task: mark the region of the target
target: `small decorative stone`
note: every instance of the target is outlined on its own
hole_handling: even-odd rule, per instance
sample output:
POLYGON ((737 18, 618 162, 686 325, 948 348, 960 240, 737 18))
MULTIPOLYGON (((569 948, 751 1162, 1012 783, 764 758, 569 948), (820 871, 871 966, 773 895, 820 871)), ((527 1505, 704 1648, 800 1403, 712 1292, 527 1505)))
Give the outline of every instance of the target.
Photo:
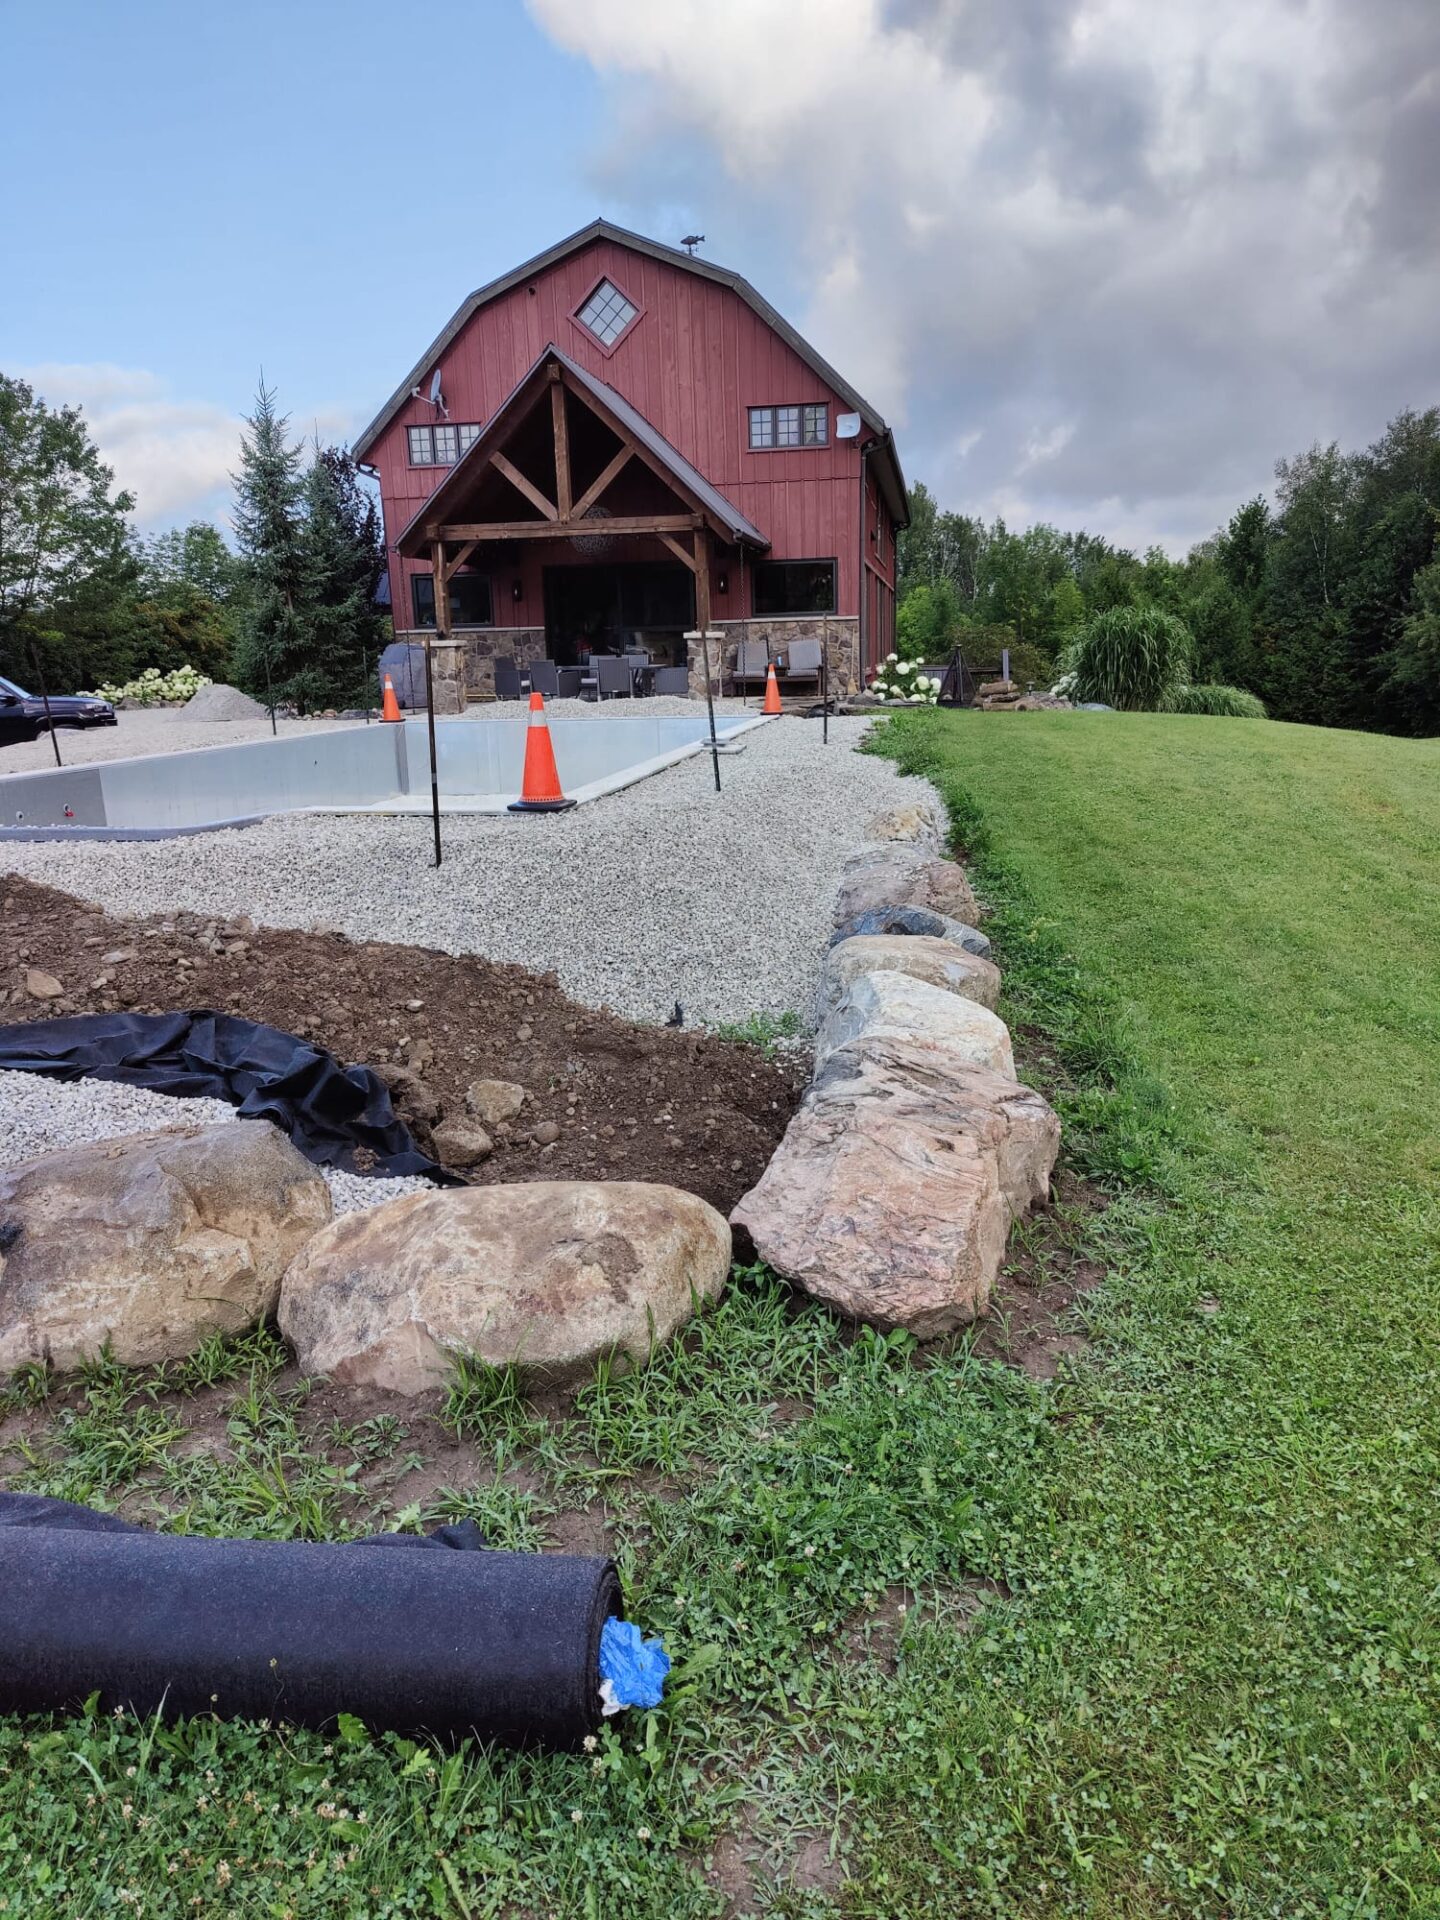
POLYGON ((527 1099, 527 1090, 519 1084, 490 1078, 479 1078, 471 1083, 466 1093, 466 1102, 469 1112, 484 1125, 491 1128, 505 1124, 517 1116, 527 1099))
POLYGON ((432 1136, 435 1155, 446 1166, 462 1170, 477 1164, 489 1156, 493 1150, 493 1141, 483 1129, 457 1121, 449 1121, 435 1128, 432 1136))

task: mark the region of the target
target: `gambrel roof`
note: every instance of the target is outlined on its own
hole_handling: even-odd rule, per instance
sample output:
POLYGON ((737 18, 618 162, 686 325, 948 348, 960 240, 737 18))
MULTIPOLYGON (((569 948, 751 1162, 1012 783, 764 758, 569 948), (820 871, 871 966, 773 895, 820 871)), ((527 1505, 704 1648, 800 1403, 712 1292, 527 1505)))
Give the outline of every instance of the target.
POLYGON ((614 225, 600 218, 469 295, 351 448, 357 460, 365 460, 373 444, 478 310, 566 257, 598 242, 607 241, 732 289, 857 414, 879 443, 874 451, 874 467, 891 514, 898 526, 909 524, 905 485, 892 433, 880 415, 740 274, 614 225))

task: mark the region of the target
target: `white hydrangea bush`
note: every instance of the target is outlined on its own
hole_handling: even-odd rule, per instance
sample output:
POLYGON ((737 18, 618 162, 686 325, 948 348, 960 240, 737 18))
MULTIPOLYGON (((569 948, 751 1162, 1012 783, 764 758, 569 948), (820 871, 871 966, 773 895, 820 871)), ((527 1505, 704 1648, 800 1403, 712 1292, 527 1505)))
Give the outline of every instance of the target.
POLYGON ((872 696, 886 702, 916 702, 932 705, 937 703, 941 685, 940 678, 925 673, 919 663, 900 660, 892 651, 876 670, 869 689, 872 696))
POLYGON ((101 699, 114 703, 124 699, 146 706, 162 703, 187 701, 203 688, 212 684, 210 679, 191 666, 185 665, 163 675, 157 668, 147 668, 138 678, 122 684, 102 686, 84 697, 101 699))

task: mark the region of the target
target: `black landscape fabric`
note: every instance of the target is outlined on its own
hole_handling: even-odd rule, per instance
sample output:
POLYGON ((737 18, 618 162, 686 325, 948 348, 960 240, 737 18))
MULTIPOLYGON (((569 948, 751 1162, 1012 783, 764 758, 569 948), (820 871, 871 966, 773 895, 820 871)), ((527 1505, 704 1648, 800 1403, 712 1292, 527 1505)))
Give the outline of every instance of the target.
POLYGON ((232 1015, 202 1010, 153 1015, 117 1013, 75 1016, 0 1027, 0 1069, 34 1071, 69 1080, 85 1077, 126 1083, 181 1097, 211 1097, 237 1106, 240 1117, 269 1119, 288 1133, 300 1153, 317 1165, 377 1176, 423 1175, 441 1184, 463 1184, 420 1151, 410 1131, 396 1115, 385 1083, 367 1066, 344 1067, 333 1055, 294 1035, 232 1015))
POLYGON ((155 1534, 66 1503, 0 1493, 0 1712, 63 1712, 98 1692, 102 1708, 171 1716, 209 1714, 322 1727, 348 1712, 371 1728, 574 1750, 600 1726, 599 1645, 604 1620, 624 1613, 618 1577, 609 1559, 490 1551, 470 1523, 425 1536, 388 1535, 346 1544, 239 1540, 155 1534))

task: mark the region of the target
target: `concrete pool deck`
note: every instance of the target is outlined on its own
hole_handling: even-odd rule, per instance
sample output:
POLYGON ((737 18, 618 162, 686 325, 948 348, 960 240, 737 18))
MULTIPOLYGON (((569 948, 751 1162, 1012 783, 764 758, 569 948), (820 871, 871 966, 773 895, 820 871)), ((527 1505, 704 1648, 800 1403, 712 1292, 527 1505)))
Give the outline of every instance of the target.
MULTIPOLYGON (((399 724, 329 723, 321 730, 0 775, 0 838, 166 838, 252 824, 277 813, 428 813, 431 779, 428 733, 424 719, 411 717, 399 724)), ((563 790, 580 805, 602 798, 706 749, 710 730, 705 710, 688 701, 678 713, 646 702, 622 712, 592 709, 584 716, 548 715, 563 790)), ((503 814, 520 790, 529 711, 489 706, 473 714, 436 721, 436 751, 441 811, 446 813, 503 814)), ((764 723, 753 708, 717 714, 716 737, 732 748, 740 735, 764 723)))

